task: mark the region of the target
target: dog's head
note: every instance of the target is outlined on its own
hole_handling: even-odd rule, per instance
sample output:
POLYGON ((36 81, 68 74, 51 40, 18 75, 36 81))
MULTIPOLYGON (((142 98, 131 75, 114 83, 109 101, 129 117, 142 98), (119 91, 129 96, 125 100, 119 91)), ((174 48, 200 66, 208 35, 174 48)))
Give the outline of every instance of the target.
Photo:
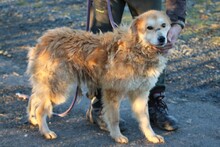
POLYGON ((169 17, 161 11, 152 10, 144 13, 135 18, 131 25, 131 30, 132 34, 136 36, 137 40, 141 42, 144 45, 151 45, 159 47, 163 47, 167 42, 167 34, 171 26, 170 24, 171 24, 169 17))

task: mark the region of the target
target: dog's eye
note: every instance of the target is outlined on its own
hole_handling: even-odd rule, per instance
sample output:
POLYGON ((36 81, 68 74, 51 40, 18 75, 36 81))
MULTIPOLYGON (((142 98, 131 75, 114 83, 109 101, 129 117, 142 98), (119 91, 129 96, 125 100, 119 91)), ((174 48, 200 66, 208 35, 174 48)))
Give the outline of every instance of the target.
POLYGON ((164 22, 161 26, 164 28, 166 27, 166 24, 164 22))
POLYGON ((153 30, 153 27, 152 26, 148 26, 147 29, 149 30, 153 30))

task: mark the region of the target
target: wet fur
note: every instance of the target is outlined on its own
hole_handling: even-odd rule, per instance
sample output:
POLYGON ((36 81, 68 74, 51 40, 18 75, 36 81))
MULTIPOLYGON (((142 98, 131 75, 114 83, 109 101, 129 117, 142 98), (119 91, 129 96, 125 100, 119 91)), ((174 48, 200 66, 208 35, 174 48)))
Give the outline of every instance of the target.
MULTIPOLYGON (((157 81, 158 77, 165 67, 167 60, 166 55, 158 53, 158 50, 147 41, 142 39, 146 29, 146 22, 149 17, 158 18, 162 17, 169 27, 169 18, 164 14, 157 11, 149 11, 136 18, 129 27, 120 27, 111 32, 96 34, 79 30, 75 30, 65 27, 53 29, 48 31, 38 40, 38 44, 30 50, 28 55, 29 61, 27 71, 29 75, 32 86, 32 94, 29 101, 28 110, 29 120, 34 126, 38 124, 40 132, 48 139, 53 139, 57 137, 55 133, 49 129, 46 120, 47 116, 51 117, 52 113, 53 105, 58 105, 65 102, 72 84, 76 84, 80 87, 82 83, 87 85, 90 93, 94 93, 97 88, 102 88, 103 94, 104 119, 107 124, 111 136, 116 142, 123 143, 127 143, 128 139, 121 134, 119 127, 119 112, 120 102, 123 97, 129 97, 132 109, 140 125, 140 128, 148 140, 154 143, 160 143, 164 141, 162 137, 154 133, 150 125, 147 105, 149 90, 154 86, 157 81)), ((165 31, 167 33, 168 27, 165 31)))

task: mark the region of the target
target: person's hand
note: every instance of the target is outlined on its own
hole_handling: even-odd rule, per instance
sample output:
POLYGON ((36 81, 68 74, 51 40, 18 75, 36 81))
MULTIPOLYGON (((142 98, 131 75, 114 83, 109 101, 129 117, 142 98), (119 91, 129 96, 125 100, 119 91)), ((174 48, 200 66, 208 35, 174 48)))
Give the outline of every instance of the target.
POLYGON ((177 40, 180 33, 181 33, 182 29, 180 25, 176 24, 172 25, 172 26, 168 32, 167 38, 168 40, 167 44, 163 47, 162 48, 158 48, 158 50, 162 53, 167 53, 169 49, 173 48, 173 47, 177 40))

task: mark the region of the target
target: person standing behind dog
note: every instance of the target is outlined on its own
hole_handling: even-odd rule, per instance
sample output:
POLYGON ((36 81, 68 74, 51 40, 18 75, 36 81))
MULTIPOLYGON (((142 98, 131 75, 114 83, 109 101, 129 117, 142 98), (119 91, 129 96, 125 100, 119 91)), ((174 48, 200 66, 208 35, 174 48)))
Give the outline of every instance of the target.
MULTIPOLYGON (((148 106, 149 104, 149 112, 151 123, 152 123, 161 129, 168 131, 172 131, 178 129, 177 120, 172 116, 168 114, 167 107, 166 103, 163 100, 165 96, 165 74, 163 73, 159 78, 155 86, 150 92, 148 106)), ((162 10, 162 0, 110 0, 110 4, 113 18, 114 22, 118 25, 121 23, 122 17, 126 3, 128 6, 131 14, 133 18, 148 10, 154 9, 155 10, 162 10)), ((186 7, 186 0, 166 0, 166 13, 170 18, 172 23, 171 26, 172 26, 168 33, 168 42, 164 49, 165 50, 172 48, 176 41, 177 41, 178 37, 185 25, 186 7)), ((92 7, 92 15, 90 15, 90 23, 91 28, 90 28, 93 33, 105 32, 113 30, 108 16, 107 5, 107 0, 93 0, 92 7)), ((86 116, 89 121, 98 125, 100 129, 107 130, 107 127, 102 118, 102 114, 101 89, 98 89, 96 95, 92 99, 90 108, 87 111, 86 116)), ((125 128, 124 122, 120 120, 120 127, 122 132, 125 128)))

